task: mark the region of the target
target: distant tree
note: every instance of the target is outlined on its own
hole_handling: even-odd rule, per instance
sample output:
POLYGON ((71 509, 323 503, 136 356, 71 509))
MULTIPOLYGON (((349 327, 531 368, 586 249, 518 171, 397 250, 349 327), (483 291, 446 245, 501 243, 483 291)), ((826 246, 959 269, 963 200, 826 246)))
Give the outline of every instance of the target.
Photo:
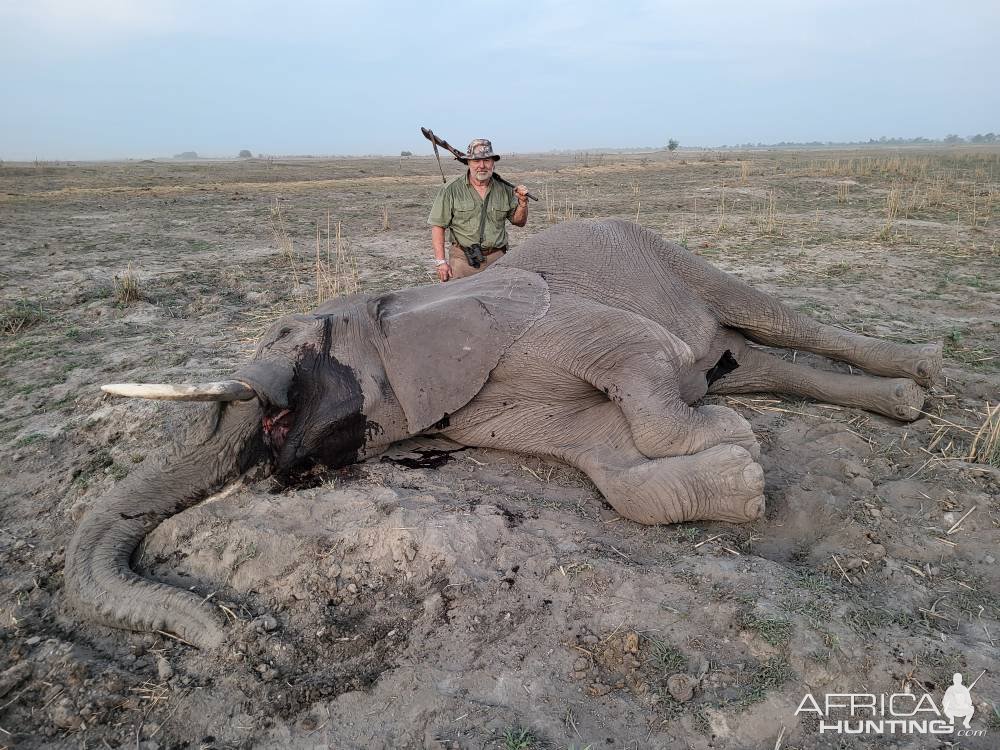
POLYGON ((240 158, 252 158, 252 154, 250 150, 246 149, 240 150, 238 157, 240 158))
POLYGON ((174 155, 174 158, 179 159, 198 159, 199 157, 197 153, 193 151, 187 151, 174 155))
POLYGON ((667 149, 671 152, 675 151, 679 147, 679 142, 675 139, 670 139, 668 142, 667 149))
POLYGON ((949 134, 945 137, 944 142, 950 144, 960 143, 965 142, 963 138, 956 134, 949 134))
POLYGON ((404 150, 400 152, 400 156, 403 157, 408 157, 412 156, 412 152, 411 152, 407 150, 404 150))

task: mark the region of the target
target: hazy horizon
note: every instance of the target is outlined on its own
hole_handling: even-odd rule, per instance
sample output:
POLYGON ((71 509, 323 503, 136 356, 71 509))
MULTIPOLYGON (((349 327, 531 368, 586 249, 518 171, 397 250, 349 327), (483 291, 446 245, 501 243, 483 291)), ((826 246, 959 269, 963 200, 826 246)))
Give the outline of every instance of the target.
POLYGON ((672 137, 688 148, 752 143, 865 141, 878 137, 930 138, 1000 131, 1000 60, 995 53, 1000 3, 968 0, 952 4, 948 11, 893 0, 876 6, 854 0, 808 4, 779 0, 756 3, 636 2, 608 14, 606 4, 594 2, 541 2, 531 5, 439 3, 434 9, 406 4, 290 3, 278 13, 268 3, 222 0, 205 9, 192 0, 93 0, 84 5, 68 0, 37 0, 29 6, 0 0, 0 85, 6 115, 0 121, 0 158, 8 161, 167 158, 188 150, 207 158, 231 158, 244 148, 255 154, 298 155, 428 154, 419 126, 430 126, 462 149, 472 137, 489 137, 501 153, 662 146, 672 137))

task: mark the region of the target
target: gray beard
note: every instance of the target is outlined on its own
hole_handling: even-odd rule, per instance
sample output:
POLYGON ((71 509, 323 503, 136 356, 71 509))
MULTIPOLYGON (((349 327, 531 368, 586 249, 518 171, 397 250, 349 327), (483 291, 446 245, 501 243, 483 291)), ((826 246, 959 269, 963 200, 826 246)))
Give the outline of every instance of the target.
POLYGON ((474 178, 481 182, 484 182, 489 180, 492 174, 491 172, 482 172, 478 171, 474 173, 474 178))

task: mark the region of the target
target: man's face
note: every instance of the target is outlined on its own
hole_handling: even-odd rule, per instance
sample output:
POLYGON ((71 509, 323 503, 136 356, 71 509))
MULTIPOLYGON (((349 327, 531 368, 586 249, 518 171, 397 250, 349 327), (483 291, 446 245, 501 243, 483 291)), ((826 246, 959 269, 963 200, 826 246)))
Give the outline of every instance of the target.
POLYGON ((493 174, 495 161, 491 158, 486 159, 470 159, 468 162, 471 174, 476 181, 484 182, 489 180, 493 174))

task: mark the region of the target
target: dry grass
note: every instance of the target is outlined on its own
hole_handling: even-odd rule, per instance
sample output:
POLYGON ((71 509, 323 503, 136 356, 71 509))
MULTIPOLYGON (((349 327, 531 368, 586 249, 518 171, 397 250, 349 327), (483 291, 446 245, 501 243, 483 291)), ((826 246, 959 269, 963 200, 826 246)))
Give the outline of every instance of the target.
POLYGON ((718 213, 719 215, 719 219, 717 231, 721 232, 726 230, 727 226, 726 221, 726 188, 725 183, 723 180, 720 193, 720 201, 718 213))
POLYGON ((837 158, 811 161, 806 168, 808 173, 826 176, 865 177, 877 176, 890 177, 905 177, 913 179, 924 178, 935 167, 932 157, 926 156, 917 157, 893 155, 891 156, 872 156, 837 158))
POLYGON ((42 308, 40 303, 22 299, 0 310, 0 335, 9 336, 15 335, 37 323, 45 319, 46 315, 42 308))
POLYGON ((550 190, 549 185, 546 183, 543 188, 543 200, 545 207, 546 221, 551 224, 574 219, 576 215, 574 208, 574 204, 567 198, 561 198, 556 194, 554 190, 550 190))
POLYGON ((928 445, 928 452, 935 453, 948 460, 962 460, 1000 468, 1000 404, 992 405, 987 401, 983 410, 971 411, 970 424, 964 425, 933 415, 927 415, 936 432, 928 445))
POLYGON ((763 233, 767 235, 775 234, 777 227, 775 205, 775 193, 772 189, 764 198, 759 206, 751 202, 751 220, 756 227, 763 233))
POLYGON ((886 221, 876 237, 881 240, 888 240, 892 235, 895 223, 899 215, 901 204, 901 190, 897 185, 893 185, 888 191, 886 196, 885 217, 886 221))
POLYGON ((357 258, 348 242, 343 238, 341 222, 336 221, 335 232, 331 234, 331 218, 328 211, 326 220, 325 253, 323 251, 323 236, 318 222, 316 229, 315 264, 314 280, 316 293, 315 300, 317 306, 330 299, 360 292, 360 277, 357 258))
MULTIPOLYGON (((293 296, 301 301, 300 308, 306 311, 331 299, 360 292, 360 274, 357 258, 350 244, 343 236, 341 221, 333 222, 329 211, 325 218, 325 226, 318 220, 315 225, 315 245, 312 257, 300 257, 279 206, 276 200, 271 209, 272 228, 276 243, 289 269, 293 285, 293 296)), ((388 225, 388 208, 383 206, 383 227, 388 225)))
MULTIPOLYGON (((894 238, 895 223, 898 216, 953 223, 957 233, 963 227, 986 229, 993 219, 1000 192, 996 182, 1000 167, 1000 155, 992 151, 942 149, 921 155, 902 154, 840 157, 802 162, 796 172, 803 176, 850 178, 869 183, 892 182, 886 205, 886 221, 877 232, 876 239, 886 241, 894 238)), ((837 199, 840 204, 848 203, 849 189, 846 179, 837 185, 837 199)))
POLYGON ((987 401, 982 418, 982 423, 973 437, 968 456, 970 461, 1000 468, 1000 404, 992 406, 987 401))
POLYGON ((275 198, 271 207, 271 218, 272 230, 276 244, 287 262, 293 279, 293 287, 296 291, 302 284, 295 256, 294 242, 288 230, 277 198, 275 198))
POLYGON ((124 305, 128 305, 141 300, 142 296, 140 280, 137 272, 129 262, 127 269, 119 275, 114 275, 112 283, 114 297, 119 304, 124 305))

